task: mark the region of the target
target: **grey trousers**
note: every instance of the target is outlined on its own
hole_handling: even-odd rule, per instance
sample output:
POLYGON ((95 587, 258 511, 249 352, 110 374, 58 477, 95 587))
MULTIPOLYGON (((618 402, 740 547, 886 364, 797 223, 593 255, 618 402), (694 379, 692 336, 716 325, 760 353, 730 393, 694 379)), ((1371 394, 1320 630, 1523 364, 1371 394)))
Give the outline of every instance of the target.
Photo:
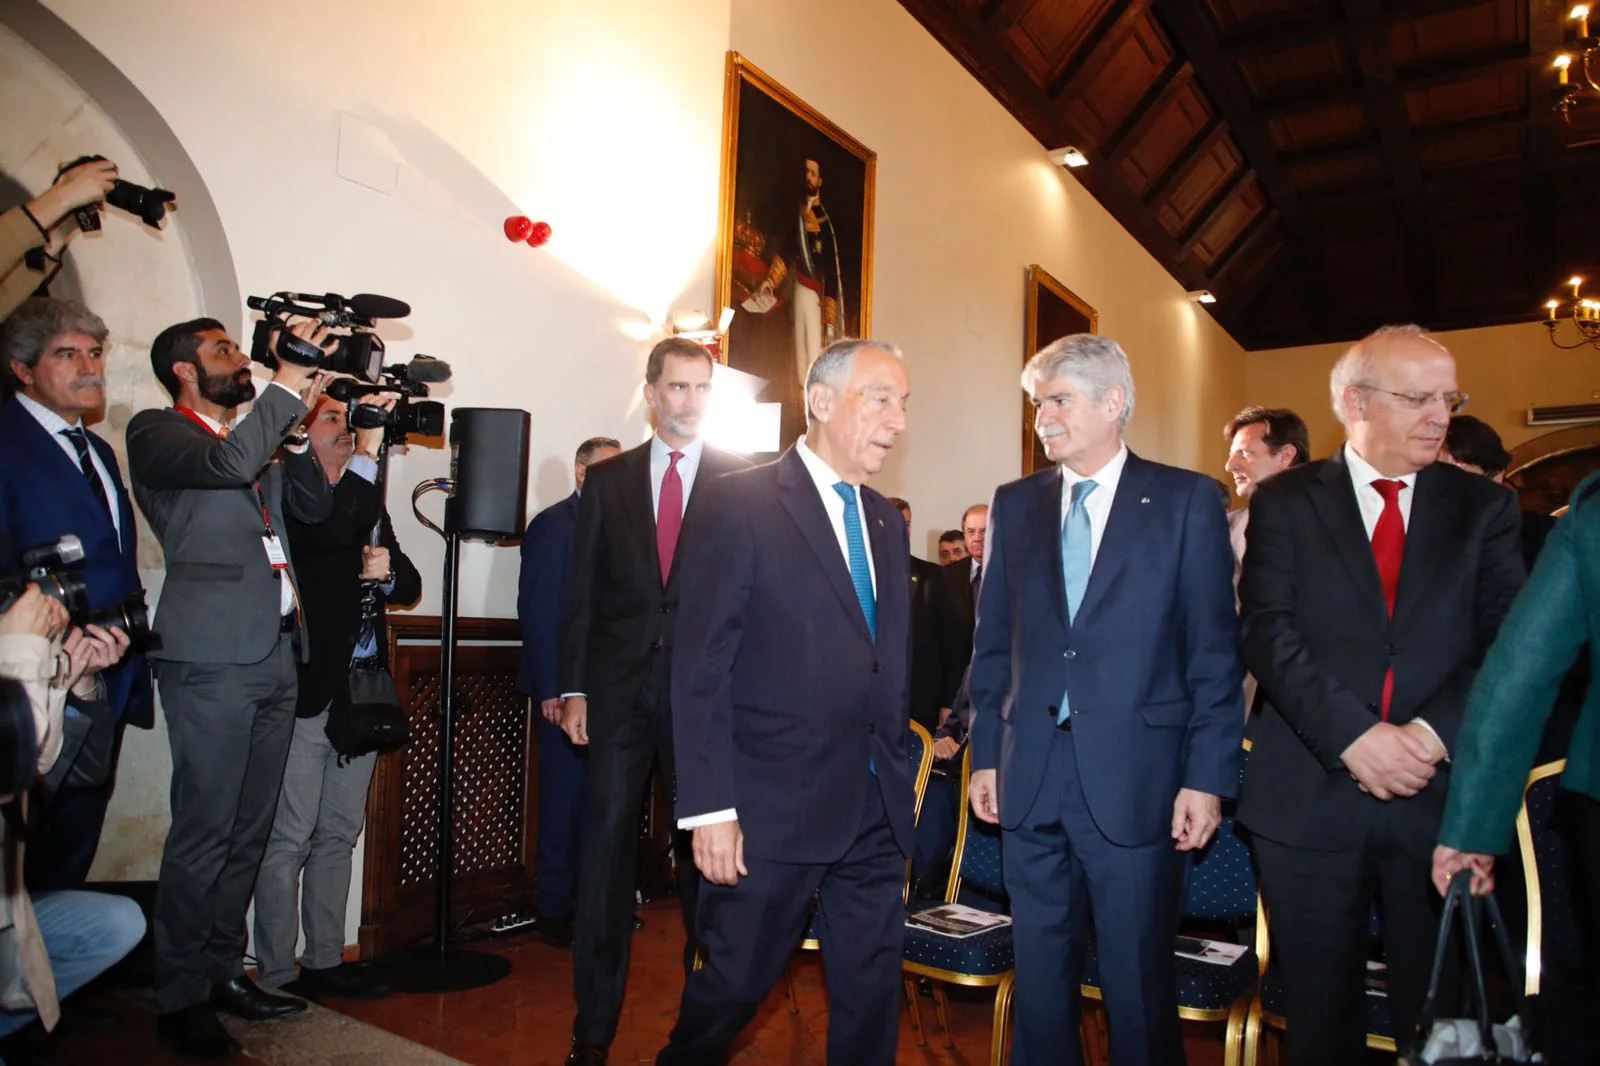
POLYGON ((173 763, 170 797, 173 822, 163 850, 152 928, 156 962, 156 999, 160 1012, 172 1012, 208 1000, 213 984, 241 977, 246 943, 246 912, 273 819, 293 725, 297 683, 292 640, 285 634, 267 659, 248 665, 160 662, 157 668, 173 763))
POLYGON ((307 942, 301 961, 315 970, 339 966, 345 942, 345 914, 352 872, 352 852, 363 825, 368 790, 377 756, 369 753, 341 766, 325 732, 327 712, 315 717, 296 719, 276 814, 255 886, 254 945, 262 984, 281 987, 296 977, 295 950, 302 922, 307 942), (296 914, 296 895, 300 898, 300 916, 296 914))

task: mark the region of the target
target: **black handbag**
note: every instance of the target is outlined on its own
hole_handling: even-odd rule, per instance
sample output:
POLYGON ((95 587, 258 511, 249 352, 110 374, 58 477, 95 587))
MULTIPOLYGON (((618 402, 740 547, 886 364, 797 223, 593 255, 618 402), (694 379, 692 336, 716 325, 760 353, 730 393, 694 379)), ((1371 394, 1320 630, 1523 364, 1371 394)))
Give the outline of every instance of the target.
MULTIPOLYGON (((329 705, 325 732, 341 766, 360 756, 397 750, 409 741, 409 722, 391 675, 376 655, 369 657, 353 656, 343 691, 336 692, 329 705)), ((379 587, 377 581, 363 581, 361 626, 355 645, 356 650, 375 645, 376 623, 381 611, 379 587)), ((372 539, 375 547, 379 531, 374 527, 372 539)))
POLYGON ((1453 1066, 1530 1063, 1543 1061, 1534 1048, 1521 972, 1494 897, 1474 898, 1470 891, 1472 872, 1465 869, 1453 878, 1445 897, 1428 991, 1405 1062, 1435 1066, 1453 1066), (1438 1019, 1439 990, 1457 914, 1466 944, 1471 993, 1476 1010, 1475 1018, 1438 1019), (1491 1022, 1479 932, 1485 912, 1493 927, 1513 993, 1516 1010, 1512 1018, 1501 1024, 1491 1022))

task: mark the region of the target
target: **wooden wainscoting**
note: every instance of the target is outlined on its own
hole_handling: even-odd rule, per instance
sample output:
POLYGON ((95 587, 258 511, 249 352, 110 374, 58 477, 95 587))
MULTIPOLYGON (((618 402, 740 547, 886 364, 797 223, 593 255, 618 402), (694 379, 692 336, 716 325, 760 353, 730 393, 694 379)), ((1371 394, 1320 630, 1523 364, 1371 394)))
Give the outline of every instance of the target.
MULTIPOLYGON (((456 669, 452 926, 532 910, 534 835, 537 801, 537 747, 527 699, 514 691, 521 644, 457 647, 456 669)), ((436 918, 437 816, 439 724, 439 617, 389 616, 390 661, 399 696, 410 717, 411 739, 405 749, 379 757, 368 801, 360 942, 363 958, 385 955, 432 937, 436 918)), ((521 641, 516 620, 472 619, 458 621, 459 641, 521 641)))

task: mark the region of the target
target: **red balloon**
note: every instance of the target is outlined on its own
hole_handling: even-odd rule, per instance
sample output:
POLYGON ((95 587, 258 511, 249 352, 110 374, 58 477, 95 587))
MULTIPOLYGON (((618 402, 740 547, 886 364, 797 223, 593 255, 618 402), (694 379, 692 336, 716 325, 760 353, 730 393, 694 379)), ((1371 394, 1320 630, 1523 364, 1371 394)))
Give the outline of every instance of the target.
POLYGON ((529 232, 525 239, 530 246, 538 248, 548 242, 552 233, 552 227, 546 222, 541 221, 532 224, 529 232))
POLYGON ((514 242, 527 240, 535 228, 530 219, 525 216, 518 215, 509 217, 504 221, 504 231, 507 238, 514 242))

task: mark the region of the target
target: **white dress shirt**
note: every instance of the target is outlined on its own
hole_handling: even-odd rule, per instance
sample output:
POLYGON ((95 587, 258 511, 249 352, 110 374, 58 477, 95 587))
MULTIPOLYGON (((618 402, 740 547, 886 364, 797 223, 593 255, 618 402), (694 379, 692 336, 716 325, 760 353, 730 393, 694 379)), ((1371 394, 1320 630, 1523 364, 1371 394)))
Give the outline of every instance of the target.
MULTIPOLYGON (((848 543, 845 525, 845 501, 833 486, 844 480, 807 446, 802 438, 794 448, 815 485, 834 530, 847 570, 849 563, 848 543)), ((678 828, 688 830, 703 826, 737 820, 737 812, 734 807, 677 820, 678 828)), ((874 590, 877 589, 875 564, 871 547, 871 539, 867 529, 867 519, 861 506, 860 485, 852 485, 867 551, 867 559, 874 590)))
POLYGON ((1118 485, 1129 454, 1124 443, 1115 456, 1098 471, 1089 475, 1080 475, 1065 465, 1061 466, 1063 477, 1061 520, 1064 524, 1070 509, 1073 487, 1081 481, 1092 480, 1098 485, 1083 502, 1091 527, 1091 570, 1101 545, 1118 485))
MULTIPOLYGON (((16 398, 54 440, 67 456, 74 467, 82 471, 77 450, 72 441, 61 434, 66 430, 84 428, 81 421, 70 423, 54 412, 23 393, 17 392, 16 398)), ((89 451, 90 460, 105 492, 106 498, 111 505, 111 518, 120 542, 122 533, 118 486, 102 462, 97 451, 91 444, 89 451)))
MULTIPOLYGON (((670 453, 674 450, 657 435, 650 439, 650 479, 652 498, 652 515, 659 516, 660 500, 662 481, 670 465, 670 453)), ((703 452, 704 445, 702 440, 696 439, 678 449, 682 454, 677 467, 683 490, 682 495, 683 506, 686 510, 703 452)))

